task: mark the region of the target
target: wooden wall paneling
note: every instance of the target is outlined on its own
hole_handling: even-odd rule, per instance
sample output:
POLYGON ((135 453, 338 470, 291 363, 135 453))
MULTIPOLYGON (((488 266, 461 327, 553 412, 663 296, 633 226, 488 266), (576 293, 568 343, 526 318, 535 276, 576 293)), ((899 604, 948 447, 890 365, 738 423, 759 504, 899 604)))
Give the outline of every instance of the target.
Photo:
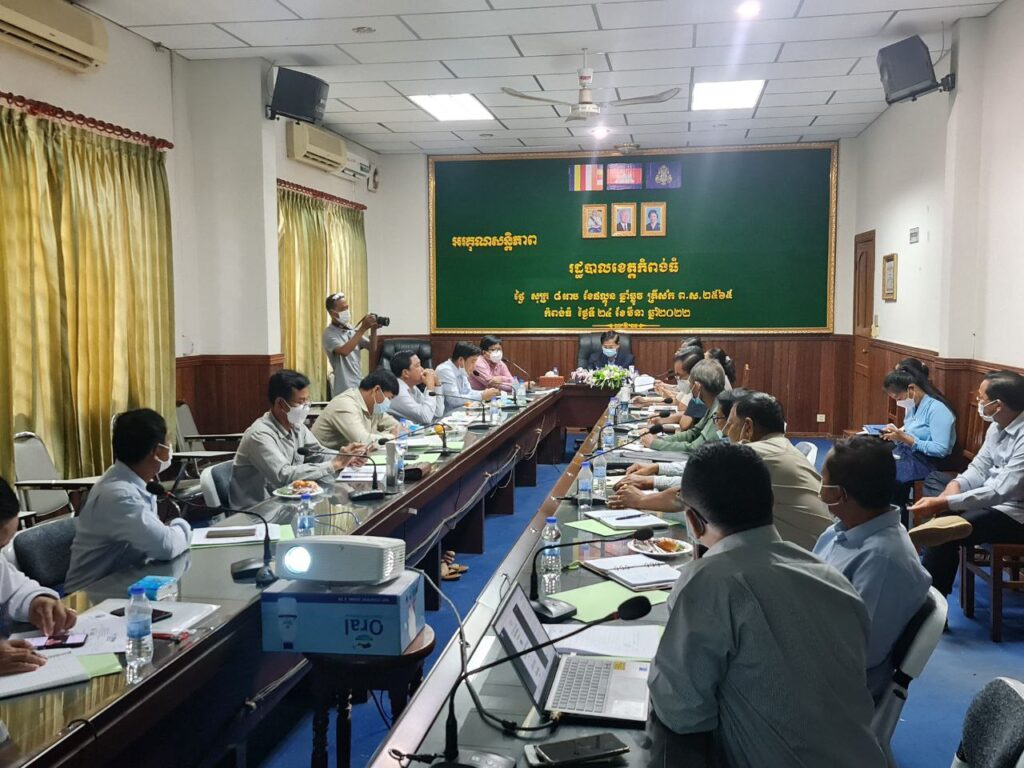
POLYGON ((178 359, 176 367, 177 398, 190 404, 199 431, 206 433, 226 433, 243 431, 268 408, 266 393, 269 376, 283 368, 283 355, 202 355, 178 359))

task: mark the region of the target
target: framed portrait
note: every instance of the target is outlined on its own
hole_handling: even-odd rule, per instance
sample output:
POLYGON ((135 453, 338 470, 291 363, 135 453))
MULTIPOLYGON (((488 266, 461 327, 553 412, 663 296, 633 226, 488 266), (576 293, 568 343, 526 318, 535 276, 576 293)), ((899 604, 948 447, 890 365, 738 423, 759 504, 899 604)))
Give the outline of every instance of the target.
POLYGON ((664 237, 666 233, 666 202, 642 202, 640 206, 640 236, 645 237, 664 237))
POLYGON ((584 204, 582 207, 582 237, 586 239, 589 238, 603 238, 607 237, 607 206, 604 204, 584 204))
POLYGON ((885 301, 895 302, 897 299, 897 254, 894 253, 883 256, 882 261, 882 299, 885 301))
POLYGON ((631 237, 636 236, 636 203, 613 203, 611 206, 611 219, 610 226, 612 237, 631 237))

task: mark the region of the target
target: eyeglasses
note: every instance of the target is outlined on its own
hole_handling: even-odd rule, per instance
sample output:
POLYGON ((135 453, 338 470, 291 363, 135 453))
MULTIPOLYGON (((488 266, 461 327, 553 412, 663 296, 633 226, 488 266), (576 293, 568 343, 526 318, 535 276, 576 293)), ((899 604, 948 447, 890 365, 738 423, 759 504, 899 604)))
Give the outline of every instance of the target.
POLYGON ((712 417, 713 422, 716 424, 723 423, 727 421, 727 416, 719 414, 714 414, 712 417))

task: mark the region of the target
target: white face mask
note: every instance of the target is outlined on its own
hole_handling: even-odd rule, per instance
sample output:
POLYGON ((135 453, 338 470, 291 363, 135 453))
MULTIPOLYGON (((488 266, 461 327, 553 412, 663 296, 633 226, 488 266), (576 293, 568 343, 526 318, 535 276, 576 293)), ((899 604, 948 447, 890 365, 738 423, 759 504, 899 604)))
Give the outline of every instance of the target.
MULTIPOLYGON (((825 503, 827 507, 831 508, 839 505, 843 503, 842 500, 830 503, 826 502, 822 499, 823 503, 825 503)), ((841 486, 828 484, 823 484, 821 487, 822 489, 827 488, 832 488, 839 489, 841 486)), ((820 497, 820 490, 819 492, 819 499, 820 497)))
POLYGON ((289 405, 289 409, 287 413, 287 419, 291 425, 296 426, 303 424, 310 410, 310 405, 307 403, 297 406, 293 405, 289 405))
POLYGON ((993 400, 983 404, 984 403, 979 402, 977 406, 978 413, 981 419, 986 422, 990 423, 994 421, 994 415, 988 415, 985 410, 987 407, 996 401, 993 400))
POLYGON ((908 410, 914 406, 915 402, 913 398, 907 398, 905 399, 901 399, 896 401, 897 407, 904 410, 908 410))
POLYGON ((171 465, 173 457, 173 451, 170 446, 163 444, 159 444, 159 447, 167 448, 168 454, 167 460, 159 459, 160 464, 157 473, 159 475, 168 469, 171 465))
POLYGON ((488 357, 492 363, 498 363, 503 359, 503 354, 501 350, 497 350, 488 353, 488 357))
POLYGON ((350 323, 351 319, 351 310, 344 310, 337 313, 337 320, 341 323, 346 325, 350 323))
POLYGON ((691 388, 690 383, 688 379, 682 379, 677 382, 677 391, 681 396, 685 396, 690 394, 691 388))

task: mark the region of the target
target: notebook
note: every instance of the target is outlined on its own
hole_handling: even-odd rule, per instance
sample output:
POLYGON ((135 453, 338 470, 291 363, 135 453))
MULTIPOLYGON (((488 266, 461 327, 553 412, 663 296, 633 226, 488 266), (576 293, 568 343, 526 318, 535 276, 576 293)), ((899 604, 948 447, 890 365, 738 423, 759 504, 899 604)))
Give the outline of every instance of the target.
POLYGON ((596 509, 587 510, 583 512, 584 516, 599 521, 608 527, 617 530, 633 530, 643 528, 661 528, 671 526, 671 522, 642 511, 631 508, 618 509, 620 510, 596 509))
POLYGON ((680 576, 678 570, 666 564, 642 554, 600 558, 581 562, 583 566, 595 572, 608 577, 615 581, 636 591, 671 587, 680 576))

